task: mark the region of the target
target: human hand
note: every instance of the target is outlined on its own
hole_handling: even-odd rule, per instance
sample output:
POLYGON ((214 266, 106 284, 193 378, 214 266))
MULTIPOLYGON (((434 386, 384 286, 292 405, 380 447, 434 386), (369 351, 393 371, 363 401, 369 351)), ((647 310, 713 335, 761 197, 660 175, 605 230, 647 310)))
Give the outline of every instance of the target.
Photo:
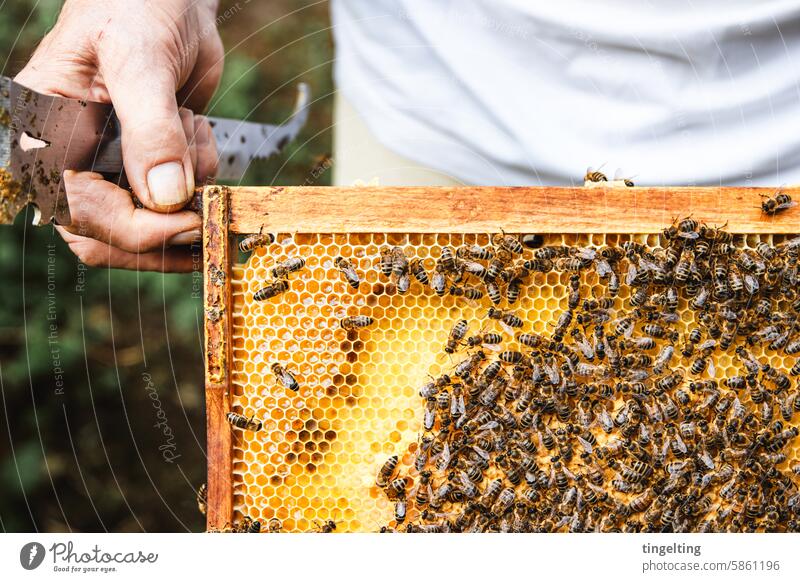
POLYGON ((66 172, 64 177, 73 224, 58 229, 71 248, 86 265, 171 271, 191 271, 191 261, 185 249, 167 249, 174 245, 185 245, 200 237, 201 220, 194 212, 180 210, 193 194, 195 184, 216 174, 217 149, 207 119, 190 111, 203 111, 214 92, 221 76, 224 52, 215 24, 217 0, 161 0, 152 3, 133 0, 67 0, 56 24, 15 80, 38 92, 113 104, 121 124, 123 157, 126 174, 133 191, 146 208, 135 209, 128 192, 103 180, 98 174, 66 172))

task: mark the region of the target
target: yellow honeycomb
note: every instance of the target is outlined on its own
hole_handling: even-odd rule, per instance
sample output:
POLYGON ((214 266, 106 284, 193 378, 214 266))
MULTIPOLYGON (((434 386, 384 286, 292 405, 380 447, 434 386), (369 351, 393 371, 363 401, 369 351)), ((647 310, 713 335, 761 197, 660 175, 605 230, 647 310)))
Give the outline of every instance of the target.
MULTIPOLYGON (((409 257, 423 260, 429 275, 442 246, 458 247, 463 244, 489 245, 489 235, 457 234, 281 234, 269 247, 256 249, 246 264, 233 267, 233 318, 232 411, 263 420, 263 429, 258 433, 233 431, 234 521, 247 516, 265 523, 275 517, 281 520, 284 531, 307 531, 328 520, 336 521, 336 532, 374 531, 393 522, 393 504, 375 484, 377 471, 390 455, 400 455, 399 471, 408 475, 421 427, 424 405, 417 392, 429 377, 451 372, 463 354, 449 356, 442 351, 450 330, 459 318, 471 322, 470 335, 479 332, 479 322, 486 322, 486 331, 502 331, 496 321, 485 319, 491 300, 472 301, 448 295, 440 297, 413 278, 408 294, 398 294, 394 285, 376 268, 382 246, 401 246, 409 257), (284 294, 261 303, 251 297, 270 278, 269 269, 289 257, 304 257, 306 267, 290 276, 290 288, 284 294), (300 381, 299 393, 290 392, 278 384, 269 367, 278 361, 300 381), (348 258, 362 278, 358 291, 350 287, 333 263, 337 256, 348 258), (340 328, 340 318, 364 314, 376 319, 372 326, 352 332, 340 328)), ((548 331, 567 306, 567 273, 533 273, 518 302, 509 307, 504 299, 500 307, 512 310, 526 322, 522 331, 548 331)), ((650 245, 659 244, 659 235, 545 235, 544 245, 614 246, 631 239, 650 245)), ((732 356, 736 343, 725 353, 716 355, 717 379, 741 373, 738 362, 732 356)), ((594 289, 598 296, 605 290, 592 270, 582 276, 582 299, 594 289)), ((772 244, 772 236, 745 236, 736 243, 752 248, 761 240, 772 244)), ((675 326, 682 334, 692 316, 681 298, 681 323, 675 326)), ((771 355, 774 366, 787 371, 795 358, 771 355)), ((623 282, 618 301, 626 301, 629 292, 623 282)), ((796 444, 787 463, 800 461, 796 444)), ((413 521, 417 514, 410 501, 407 523, 413 521)), ((681 360, 676 352, 672 367, 681 360)))

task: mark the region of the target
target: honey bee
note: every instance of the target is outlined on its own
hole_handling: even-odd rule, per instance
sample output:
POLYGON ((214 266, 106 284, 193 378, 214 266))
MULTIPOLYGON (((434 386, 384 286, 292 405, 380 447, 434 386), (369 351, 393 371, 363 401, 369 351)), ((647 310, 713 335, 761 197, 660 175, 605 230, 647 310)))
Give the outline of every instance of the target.
POLYGON ((283 525, 280 519, 273 517, 268 521, 267 530, 268 533, 279 533, 283 530, 283 525))
POLYGON ((345 317, 340 320, 340 326, 347 331, 367 327, 374 323, 373 317, 362 315, 352 316, 345 317))
POLYGON ((397 290, 401 295, 407 293, 410 287, 410 277, 408 272, 405 272, 397 278, 397 290))
POLYGON ((429 285, 429 279, 428 274, 424 267, 423 263, 419 259, 415 259, 410 262, 409 268, 411 273, 421 284, 425 285, 429 285))
POLYGON ((563 339, 572 321, 573 315, 573 311, 568 309, 559 316, 552 334, 553 340, 560 343, 563 339))
POLYGON ((434 427, 436 420, 436 407, 437 401, 435 397, 428 397, 426 401, 424 414, 423 421, 423 428, 427 431, 432 431, 434 427))
POLYGON ((287 280, 283 279, 279 279, 270 283, 264 287, 256 291, 253 296, 254 301, 264 301, 275 297, 285 292, 289 289, 289 284, 287 280))
POLYGON ((540 259, 536 258, 536 259, 527 260, 522 263, 522 266, 527 270, 531 272, 538 272, 545 273, 553 270, 554 264, 551 260, 545 259, 540 259))
POLYGON ((237 428, 253 432, 257 432, 261 430, 262 426, 262 422, 253 416, 249 417, 249 418, 233 412, 229 412, 226 416, 228 423, 237 428))
POLYGON ((394 473, 399 462, 399 456, 394 455, 389 457, 379 470, 376 480, 376 485, 381 488, 387 487, 394 473))
POLYGON ((385 277, 390 277, 392 274, 394 262, 394 257, 392 248, 387 247, 383 247, 380 252, 380 256, 379 265, 381 272, 385 277))
POLYGON ((245 517, 242 521, 237 530, 242 533, 248 533, 252 534, 261 532, 261 522, 258 520, 254 520, 249 517, 245 517))
POLYGON ((358 289, 360 282, 360 277, 350 262, 350 261, 340 256, 335 259, 334 264, 341 272, 349 285, 354 289, 358 289))
POLYGON ((408 479, 405 477, 401 477, 395 479, 390 482, 387 488, 387 492, 390 498, 405 499, 406 495, 406 489, 408 485, 408 479))
POLYGON ((207 484, 203 482, 198 489, 196 494, 196 498, 197 506, 199 511, 202 515, 206 515, 207 511, 207 501, 208 493, 207 484))
POLYGON ((451 247, 446 246, 441 249, 441 254, 438 260, 438 263, 445 272, 454 273, 457 271, 457 258, 451 247))
POLYGON ((488 247, 483 247, 477 244, 468 245, 466 244, 458 248, 456 252, 457 257, 462 258, 467 258, 481 260, 489 260, 494 257, 494 251, 488 247))
POLYGON ((299 391, 299 384, 293 374, 280 364, 276 362, 271 365, 271 370, 280 384, 285 388, 295 392, 299 391))
POLYGON ((584 182, 604 182, 608 181, 606 175, 590 166, 587 169, 584 178, 584 182))
POLYGON ((521 286, 522 282, 521 279, 514 278, 516 279, 511 279, 508 283, 506 291, 506 297, 509 304, 514 304, 519 298, 521 291, 521 286))
POLYGON ((461 378, 468 376, 486 359, 486 354, 481 350, 479 350, 461 362, 456 366, 454 371, 455 375, 461 378))
POLYGON ((284 279, 291 273, 302 269, 305 265, 305 259, 298 257, 292 257, 274 267, 271 271, 272 276, 277 279, 284 279))
POLYGON ((764 196, 764 200, 762 200, 761 207, 762 212, 769 215, 773 215, 786 210, 796 205, 796 202, 793 202, 791 196, 782 192, 778 192, 772 197, 768 197, 764 196))
POLYGON ((499 285, 493 281, 489 281, 485 283, 485 286, 487 294, 494 305, 498 305, 502 300, 502 296, 499 285))
POLYGON ((332 533, 336 531, 337 525, 335 521, 331 520, 328 520, 320 524, 315 521, 316 531, 319 533, 332 533))
POLYGON ((491 319, 500 320, 504 325, 510 328, 518 328, 523 326, 523 320, 512 312, 504 311, 491 307, 486 315, 491 319))
POLYGON ((461 319, 456 322, 449 334, 444 350, 447 354, 453 354, 456 350, 468 331, 469 325, 466 320, 461 319))
POLYGON ((524 248, 518 237, 510 235, 508 235, 504 234, 497 234, 492 236, 492 243, 498 247, 514 255, 519 255, 524 252, 524 248))
POLYGON ((392 257, 392 274, 398 278, 408 274, 410 265, 409 261, 401 247, 396 246, 391 249, 392 257))
POLYGON ((437 264, 433 274, 431 285, 437 296, 441 297, 444 296, 446 290, 447 280, 443 270, 440 264, 437 264))
POLYGON ((275 240, 275 236, 270 233, 266 233, 258 232, 260 233, 246 236, 239 243, 239 250, 243 253, 248 253, 260 247, 264 247, 272 244, 275 240))
POLYGON ((626 187, 634 187, 634 183, 631 178, 625 176, 624 172, 623 172, 622 168, 618 168, 615 173, 614 177, 614 181, 622 181, 626 187))
POLYGON ((499 349, 498 345, 502 343, 503 339, 502 335, 497 333, 482 333, 477 335, 467 338, 467 346, 471 348, 482 346, 493 350, 497 350, 499 349))

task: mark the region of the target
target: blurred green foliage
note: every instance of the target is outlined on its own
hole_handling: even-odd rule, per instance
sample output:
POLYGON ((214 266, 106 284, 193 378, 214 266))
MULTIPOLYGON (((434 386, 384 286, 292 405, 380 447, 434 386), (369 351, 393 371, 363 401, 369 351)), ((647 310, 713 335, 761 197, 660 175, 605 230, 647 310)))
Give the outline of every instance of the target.
MULTIPOLYGON (((51 227, 31 228, 28 216, 19 216, 14 227, 0 227, 0 278, 3 282, 0 305, 0 531, 200 531, 204 524, 195 506, 194 489, 205 480, 205 416, 203 396, 202 309, 197 276, 83 269, 51 227), (180 457, 169 463, 161 454, 168 449, 180 457), (163 434, 164 418, 173 435, 170 440, 163 434)), ((292 0, 243 3, 222 0, 219 25, 227 51, 225 76, 210 109, 213 114, 274 123, 284 121, 292 109, 297 81, 309 82, 315 102, 306 129, 282 156, 251 168, 243 184, 298 184, 306 181, 317 157, 330 151, 332 50, 326 3, 292 0)), ((14 75, 55 20, 61 3, 55 0, 20 0, 0 4, 0 56, 4 57, 3 74, 14 75)), ((330 178, 326 172, 317 182, 324 183, 330 178)))

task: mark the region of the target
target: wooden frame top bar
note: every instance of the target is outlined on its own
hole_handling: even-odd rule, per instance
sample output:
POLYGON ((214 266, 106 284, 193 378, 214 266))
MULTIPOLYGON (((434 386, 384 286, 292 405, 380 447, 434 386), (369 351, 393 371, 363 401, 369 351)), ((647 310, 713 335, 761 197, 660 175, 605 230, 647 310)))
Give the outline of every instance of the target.
MULTIPOLYGON (((774 196, 776 188, 703 187, 656 188, 652 187, 351 187, 235 187, 230 189, 230 231, 237 233, 278 232, 326 233, 395 232, 409 233, 498 232, 502 229, 510 233, 657 233, 677 219, 688 216, 711 225, 726 225, 731 233, 800 234, 800 205, 773 216, 764 215, 760 210, 761 196, 774 196)), ((800 201, 800 187, 781 190, 800 201)))

